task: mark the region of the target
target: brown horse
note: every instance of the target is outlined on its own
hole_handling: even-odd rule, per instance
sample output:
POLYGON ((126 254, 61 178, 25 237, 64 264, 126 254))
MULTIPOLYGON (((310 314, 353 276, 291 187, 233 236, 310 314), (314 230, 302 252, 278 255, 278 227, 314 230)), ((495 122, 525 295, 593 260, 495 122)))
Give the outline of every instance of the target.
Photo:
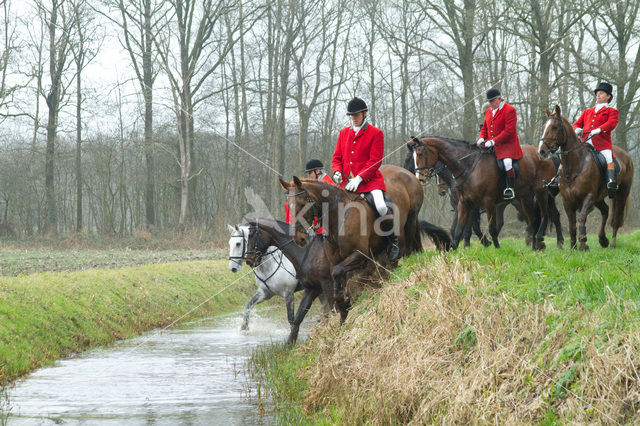
MULTIPOLYGON (((359 194, 348 192, 340 188, 313 180, 301 180, 294 176, 292 183, 279 180, 286 192, 290 210, 294 216, 295 242, 300 245, 305 245, 309 238, 307 232, 314 217, 318 217, 325 233, 325 250, 332 265, 332 274, 334 285, 334 298, 338 304, 344 303, 344 295, 342 290, 349 274, 362 269, 374 259, 387 264, 386 251, 387 242, 382 229, 382 223, 374 211, 359 194)), ((438 245, 446 248, 451 241, 445 230, 417 219, 424 197, 422 188, 415 176, 401 167, 386 164, 379 169, 384 178, 387 193, 393 202, 393 226, 398 230, 401 253, 405 255, 422 249, 420 231, 426 232, 438 245)))
MULTIPOLYGON (((580 211, 577 218, 579 224, 578 237, 580 243, 579 250, 588 250, 586 231, 586 222, 588 214, 592 211, 594 206, 601 210, 602 220, 599 231, 599 242, 602 247, 607 247, 609 242, 605 232, 605 226, 609 213, 609 207, 604 200, 608 193, 606 186, 591 152, 592 148, 587 144, 582 142, 575 133, 570 123, 561 113, 560 107, 556 105, 553 115, 547 107, 546 112, 548 118, 543 128, 543 132, 539 146, 538 151, 541 156, 547 156, 559 150, 563 169, 559 182, 559 189, 563 199, 564 207, 568 217, 572 249, 576 247, 576 212, 580 211)), ((625 210, 632 182, 634 169, 632 161, 628 153, 615 145, 612 152, 620 165, 620 172, 618 176, 619 187, 612 202, 612 213, 611 226, 613 230, 611 247, 615 249, 617 232, 624 222, 625 210)))
MULTIPOLYGON (((461 239, 472 207, 477 204, 485 209, 489 226, 489 231, 495 248, 499 247, 498 235, 501 227, 501 215, 497 214, 497 207, 507 202, 501 197, 504 183, 499 171, 495 155, 492 150, 482 149, 461 140, 439 137, 426 137, 421 139, 415 138, 411 141, 415 146, 416 165, 420 168, 429 170, 429 175, 437 174, 436 165, 439 160, 454 174, 457 184, 459 198, 458 209, 458 222, 453 240, 453 247, 456 248, 461 239)), ((544 236, 548 221, 547 208, 547 195, 542 185, 531 185, 537 180, 536 171, 539 160, 534 147, 523 146, 523 157, 518 161, 520 170, 515 187, 515 198, 511 201, 524 216, 530 230, 534 231, 533 227, 535 216, 535 198, 539 203, 541 220, 533 238, 532 247, 535 251, 545 249, 544 236)))
MULTIPOLYGON (((305 317, 315 299, 320 296, 327 308, 333 296, 331 270, 331 266, 325 254, 322 238, 314 236, 306 247, 302 248, 292 243, 293 236, 287 223, 270 219, 259 219, 250 223, 245 260, 248 265, 252 267, 260 264, 262 258, 267 252, 270 247, 277 247, 292 263, 296 271, 296 275, 302 286, 303 292, 298 309, 292 322, 288 343, 295 343, 297 339, 300 325, 305 317)), ((342 323, 346 317, 348 305, 338 306, 342 323)))

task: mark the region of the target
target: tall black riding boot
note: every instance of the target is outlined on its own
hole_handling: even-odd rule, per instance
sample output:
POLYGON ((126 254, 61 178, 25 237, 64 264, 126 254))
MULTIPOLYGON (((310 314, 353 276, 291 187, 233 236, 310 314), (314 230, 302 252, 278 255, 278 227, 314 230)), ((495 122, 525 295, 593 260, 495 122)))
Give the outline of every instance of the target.
POLYGON ((510 200, 514 198, 515 196, 514 185, 515 187, 515 178, 513 177, 509 177, 507 176, 505 180, 506 180, 506 187, 503 193, 503 196, 505 200, 510 200))
POLYGON ((388 209, 387 215, 390 219, 385 219, 381 224, 381 230, 386 233, 391 231, 391 234, 387 236, 389 245, 388 248, 388 256, 390 261, 397 261, 400 257, 399 237, 393 228, 393 209, 389 202, 387 205, 388 209))
POLYGON ((615 174, 615 170, 611 169, 607 169, 607 185, 608 195, 610 199, 614 198, 618 187, 616 180, 615 174))

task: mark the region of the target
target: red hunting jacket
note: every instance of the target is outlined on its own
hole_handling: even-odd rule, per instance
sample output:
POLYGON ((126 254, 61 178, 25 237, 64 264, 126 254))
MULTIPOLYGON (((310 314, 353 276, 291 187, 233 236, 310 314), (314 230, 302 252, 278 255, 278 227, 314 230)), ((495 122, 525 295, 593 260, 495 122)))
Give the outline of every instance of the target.
MULTIPOLYGON (((293 219, 291 215, 289 207, 287 202, 285 202, 285 221, 290 224, 294 223, 293 222, 293 219)), ((325 174, 321 177, 320 181, 333 185, 337 185, 336 184, 327 174, 325 174)), ((315 232, 317 235, 321 235, 323 232, 323 227, 319 227, 315 232)), ((316 217, 314 219, 313 226, 317 225, 318 218, 316 217)))
POLYGON ((595 107, 585 110, 578 119, 573 126, 574 129, 579 128, 583 128, 582 142, 586 140, 589 134, 593 129, 600 128, 602 131, 591 139, 595 148, 599 151, 606 149, 612 149, 611 131, 618 125, 619 113, 617 109, 611 107, 603 106, 596 114, 595 107))
POLYGON ((343 176, 341 187, 345 186, 348 178, 359 175, 364 179, 357 189, 358 193, 370 192, 375 189, 385 190, 384 178, 379 170, 384 152, 384 136, 382 131, 366 122, 356 136, 351 126, 345 128, 340 131, 336 147, 333 155, 332 164, 333 172, 341 172, 343 176))
POLYGON ((520 159, 523 155, 516 129, 517 115, 514 107, 504 102, 493 116, 492 109, 488 108, 485 113, 485 119, 480 132, 480 137, 485 139, 485 141, 492 140, 495 142, 494 149, 498 159, 510 158, 515 160, 520 159))

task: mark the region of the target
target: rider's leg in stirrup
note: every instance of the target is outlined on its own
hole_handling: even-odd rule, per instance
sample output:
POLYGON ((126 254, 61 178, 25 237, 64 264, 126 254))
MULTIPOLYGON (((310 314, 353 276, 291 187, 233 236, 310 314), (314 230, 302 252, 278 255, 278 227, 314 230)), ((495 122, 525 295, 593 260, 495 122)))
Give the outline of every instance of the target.
POLYGON ((615 175, 615 171, 613 161, 612 150, 606 149, 601 151, 601 152, 605 159, 607 163, 606 184, 610 199, 613 198, 618 188, 615 175))
POLYGON ((514 188, 515 186, 515 172, 512 166, 512 158, 504 158, 503 163, 505 168, 506 176, 506 187, 503 193, 504 200, 512 200, 515 196, 514 188))
POLYGON ((390 218, 385 219, 381 224, 385 233, 391 231, 389 238, 389 260, 394 261, 400 257, 400 250, 398 236, 394 227, 393 213, 391 205, 387 205, 384 200, 383 190, 375 189, 371 191, 377 211, 381 217, 390 214, 390 218))

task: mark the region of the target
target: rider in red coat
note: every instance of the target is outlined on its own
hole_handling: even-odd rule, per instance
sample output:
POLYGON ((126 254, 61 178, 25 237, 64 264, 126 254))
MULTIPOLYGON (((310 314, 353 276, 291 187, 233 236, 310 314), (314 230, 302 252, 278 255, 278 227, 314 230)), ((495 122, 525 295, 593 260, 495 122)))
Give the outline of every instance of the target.
MULTIPOLYGON (((316 159, 312 159, 307 162, 305 172, 309 179, 314 179, 333 185, 337 185, 324 171, 324 165, 320 160, 316 159)), ((288 203, 285 202, 285 221, 290 224, 294 223, 289 208, 288 203)), ((323 227, 320 227, 314 232, 318 235, 322 235, 324 230, 323 227)), ((316 227, 318 218, 315 218, 313 224, 316 227)))
MULTIPOLYGON (((334 172, 333 179, 348 191, 362 193, 371 192, 377 211, 381 217, 386 216, 391 207, 385 203, 383 191, 386 189, 383 177, 379 169, 384 153, 384 136, 382 131, 366 122, 368 107, 362 99, 355 97, 348 103, 347 114, 351 117, 352 125, 341 130, 337 142, 332 161, 332 167, 334 172)), ((389 258, 393 261, 399 259, 400 252, 397 232, 391 220, 392 229, 384 229, 385 233, 391 231, 389 235, 390 245, 389 258)), ((387 226, 389 221, 383 222, 387 226)))
POLYGON ((514 198, 515 174, 512 163, 513 160, 520 159, 523 155, 516 129, 517 115, 514 107, 506 103, 502 97, 500 91, 493 88, 487 91, 487 98, 490 107, 486 110, 484 122, 481 129, 480 136, 477 142, 477 146, 487 148, 494 147, 497 158, 503 161, 506 174, 506 187, 503 193, 504 199, 509 200, 514 198))
POLYGON ((594 148, 602 153, 607 162, 607 187, 610 197, 614 194, 618 187, 616 181, 613 160, 611 133, 618 123, 618 119, 619 115, 618 110, 607 105, 613 99, 612 90, 612 85, 605 82, 601 82, 594 91, 596 98, 596 103, 595 107, 587 109, 580 116, 573 126, 578 136, 582 136, 582 141, 591 144, 594 148))

